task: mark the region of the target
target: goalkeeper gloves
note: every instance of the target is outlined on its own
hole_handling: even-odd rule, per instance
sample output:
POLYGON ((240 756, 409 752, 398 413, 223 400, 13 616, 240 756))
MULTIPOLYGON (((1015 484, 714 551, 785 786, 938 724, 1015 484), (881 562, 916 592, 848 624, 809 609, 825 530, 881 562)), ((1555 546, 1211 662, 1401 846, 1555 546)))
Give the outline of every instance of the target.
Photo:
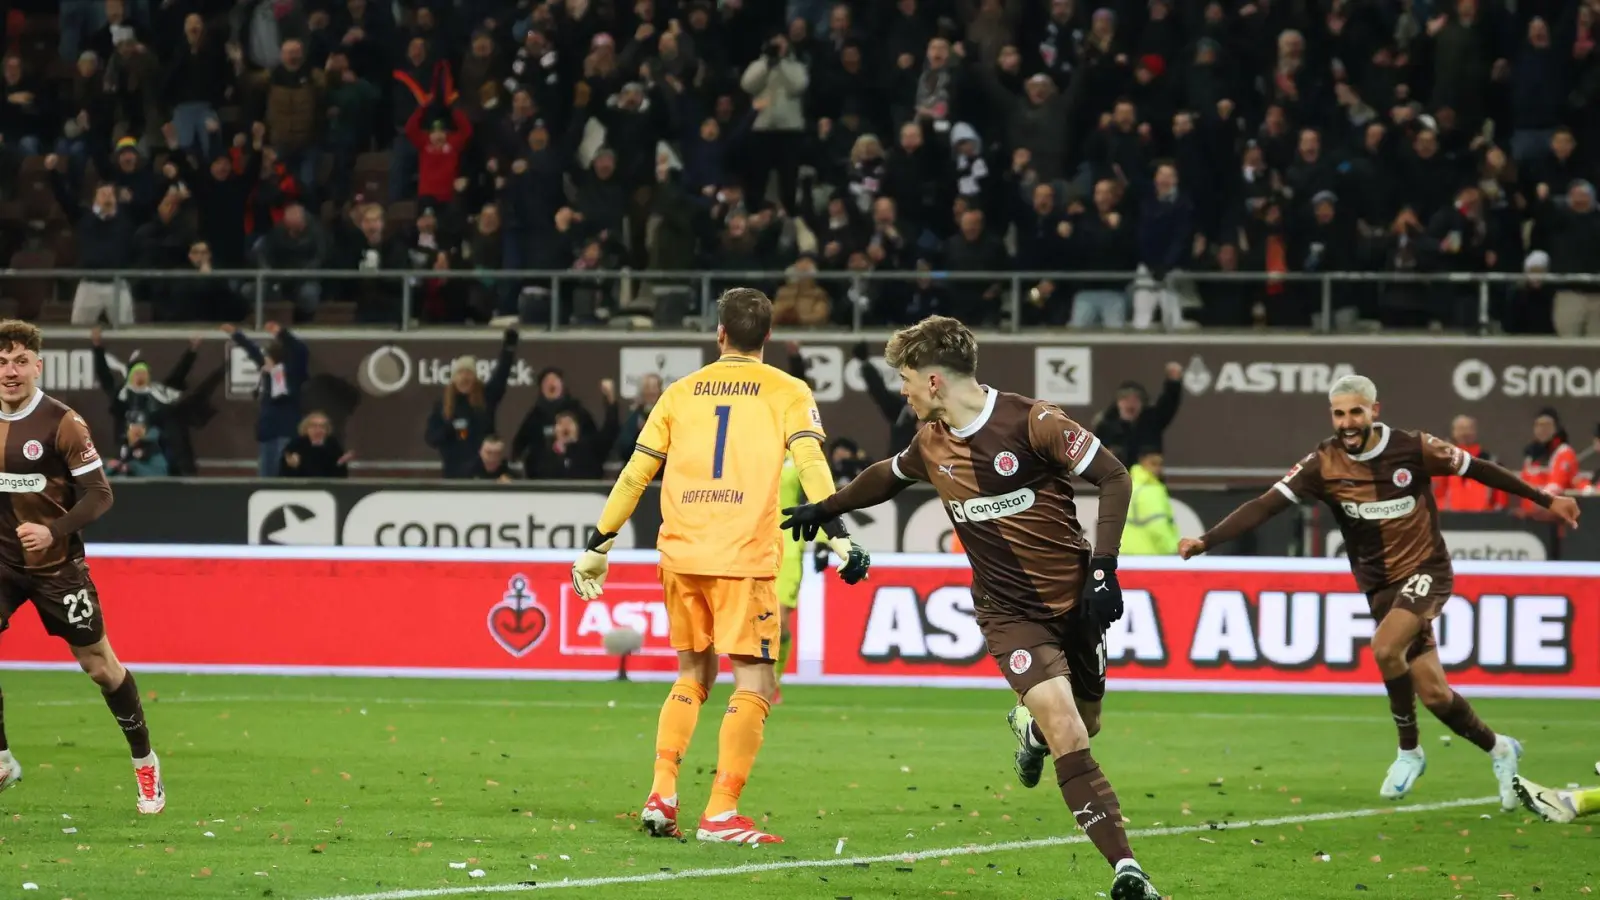
POLYGON ((574 590, 584 601, 593 600, 601 596, 608 569, 608 559, 606 555, 613 546, 616 535, 597 532, 590 539, 586 549, 572 567, 571 578, 574 590))
POLYGON ((1122 591, 1116 575, 1117 558, 1109 556, 1096 556, 1089 559, 1084 584, 1080 593, 1079 605, 1100 630, 1104 630, 1123 616, 1124 610, 1122 591))
POLYGON ((828 539, 826 546, 842 559, 837 571, 840 577, 847 584, 857 584, 867 578, 871 562, 870 554, 862 547, 847 536, 828 539))

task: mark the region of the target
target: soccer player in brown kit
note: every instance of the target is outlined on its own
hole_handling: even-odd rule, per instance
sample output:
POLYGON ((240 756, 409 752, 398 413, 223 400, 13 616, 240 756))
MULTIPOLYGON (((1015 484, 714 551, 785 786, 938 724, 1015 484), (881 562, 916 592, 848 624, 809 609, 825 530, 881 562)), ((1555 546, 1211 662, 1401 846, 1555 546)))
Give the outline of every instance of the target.
POLYGON ((839 492, 817 503, 786 509, 786 526, 806 540, 842 513, 885 503, 914 481, 929 481, 939 493, 972 566, 975 616, 990 652, 1032 716, 1039 733, 1026 737, 1054 756, 1058 785, 1075 819, 1115 871, 1110 897, 1114 900, 1157 900, 1161 896, 1132 857, 1116 794, 1089 751, 1090 737, 1098 731, 1100 703, 1105 689, 1104 629, 1123 614, 1115 562, 1132 487, 1125 468, 1094 436, 1052 404, 993 389, 975 379, 978 349, 973 334, 956 319, 934 316, 893 335, 884 358, 901 373, 908 404, 925 425, 902 454, 869 467, 839 492), (1075 516, 1073 475, 1100 487, 1099 517, 1092 551, 1075 516))
POLYGON ((1494 489, 1530 500, 1574 528, 1580 512, 1574 499, 1544 493, 1497 464, 1471 456, 1455 445, 1423 432, 1396 430, 1377 420, 1380 411, 1376 386, 1369 378, 1353 375, 1338 379, 1328 392, 1334 433, 1260 497, 1246 503, 1198 539, 1182 539, 1178 552, 1187 559, 1232 541, 1304 499, 1327 504, 1341 530, 1356 583, 1367 596, 1376 628, 1371 644, 1399 734, 1399 751, 1379 790, 1384 799, 1404 798, 1425 770, 1416 717, 1417 697, 1442 723, 1489 754, 1504 811, 1518 806, 1515 782, 1522 747, 1515 739, 1495 733, 1478 717, 1469 703, 1449 686, 1438 656, 1433 623, 1452 594, 1452 562, 1440 529, 1431 478, 1461 475, 1494 489))
MULTIPOLYGON (((80 531, 111 507, 112 493, 85 421, 66 405, 45 395, 36 384, 43 371, 41 330, 25 321, 0 321, 0 491, 0 632, 19 608, 31 600, 47 632, 66 641, 80 665, 100 687, 130 746, 137 783, 136 804, 140 814, 159 814, 166 804, 159 762, 152 749, 136 681, 116 657, 105 634, 98 595, 87 568, 80 531)), ((4 734, 3 698, 0 694, 0 792, 21 781, 22 769, 11 753, 4 734)))

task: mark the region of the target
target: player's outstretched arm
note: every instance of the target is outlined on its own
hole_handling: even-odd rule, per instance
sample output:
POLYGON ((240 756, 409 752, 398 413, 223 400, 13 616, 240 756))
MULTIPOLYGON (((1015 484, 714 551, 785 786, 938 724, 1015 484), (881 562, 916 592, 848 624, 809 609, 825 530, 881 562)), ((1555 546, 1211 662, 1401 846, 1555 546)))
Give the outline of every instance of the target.
POLYGON ((1198 539, 1185 538, 1179 541, 1179 555, 1184 559, 1188 559, 1240 538, 1295 504, 1277 485, 1260 496, 1243 504, 1198 539))
MULTIPOLYGON (((827 523, 834 522, 843 513, 875 506, 888 501, 899 494, 910 482, 895 474, 892 458, 870 465, 846 486, 822 500, 784 510, 785 518, 780 527, 792 530, 797 538, 809 540, 827 523)), ((807 486, 808 497, 813 496, 807 486)))
POLYGON ((1515 473, 1492 461, 1480 458, 1466 457, 1465 469, 1462 473, 1465 477, 1479 482, 1493 489, 1528 500, 1550 511, 1568 526, 1576 528, 1580 511, 1577 502, 1570 497, 1552 495, 1523 480, 1515 473))
POLYGON ((593 534, 572 570, 571 576, 574 589, 584 600, 593 600, 602 594, 608 566, 607 555, 618 533, 637 507, 637 503, 663 463, 662 458, 641 447, 636 449, 611 490, 593 534))
POLYGON ((826 535, 828 547, 840 558, 839 575, 846 583, 853 584, 866 578, 870 565, 870 558, 865 549, 851 540, 847 530, 837 516, 817 520, 814 528, 801 524, 791 524, 795 516, 835 495, 834 481, 819 439, 809 435, 794 439, 790 448, 801 487, 811 504, 787 507, 783 511, 789 518, 779 525, 789 529, 795 538, 808 540, 815 537, 815 530, 819 529, 826 535))

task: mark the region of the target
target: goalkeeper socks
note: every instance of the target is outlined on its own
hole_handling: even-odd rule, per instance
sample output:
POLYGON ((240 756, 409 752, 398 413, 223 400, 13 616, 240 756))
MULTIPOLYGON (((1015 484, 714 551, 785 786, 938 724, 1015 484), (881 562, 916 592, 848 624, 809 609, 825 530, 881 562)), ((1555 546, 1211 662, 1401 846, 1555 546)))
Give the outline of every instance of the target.
POLYGON ((760 694, 737 689, 730 698, 719 736, 718 768, 706 814, 709 818, 735 810, 742 790, 749 776, 763 740, 764 723, 771 706, 760 694))
POLYGON ((131 756, 135 759, 144 759, 151 754, 149 734, 137 686, 131 671, 124 669, 124 678, 118 687, 111 691, 103 692, 104 699, 124 733, 130 747, 131 756))
POLYGON ((1452 691, 1450 702, 1442 705, 1429 705, 1429 710, 1444 724, 1458 735, 1470 741, 1486 752, 1494 750, 1496 743, 1496 734, 1478 717, 1468 701, 1458 693, 1452 691))
POLYGON ((1078 824, 1109 863, 1114 866, 1133 856, 1127 838, 1117 797, 1088 749, 1066 753, 1055 760, 1058 782, 1064 799, 1078 824))
POLYGON ((1412 677, 1409 671, 1395 678, 1385 680, 1384 684, 1388 694, 1392 717, 1397 728, 1399 737, 1399 749, 1404 750, 1416 750, 1419 744, 1419 731, 1416 710, 1416 697, 1412 677))
POLYGON ((680 763, 688 748, 696 726, 700 709, 709 694, 707 688, 693 679, 679 678, 673 685, 659 716, 653 779, 651 793, 667 798, 675 797, 680 763))
POLYGON ((1600 788, 1590 789, 1570 792, 1569 796, 1575 812, 1578 817, 1600 813, 1600 788))
POLYGON ((780 638, 777 658, 775 664, 775 675, 777 680, 781 681, 790 655, 792 644, 792 635, 784 633, 780 638))

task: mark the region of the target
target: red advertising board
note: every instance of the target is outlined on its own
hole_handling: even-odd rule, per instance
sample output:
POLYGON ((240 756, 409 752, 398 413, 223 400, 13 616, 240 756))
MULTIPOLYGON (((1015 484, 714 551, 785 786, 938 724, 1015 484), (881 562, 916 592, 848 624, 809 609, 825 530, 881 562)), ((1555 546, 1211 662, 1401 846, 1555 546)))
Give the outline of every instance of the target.
MULTIPOLYGON (((612 628, 631 627, 643 637, 628 671, 646 677, 669 678, 676 668, 652 552, 614 552, 606 595, 587 605, 570 591, 568 554, 554 551, 455 551, 390 548, 195 547, 102 545, 90 549, 91 568, 118 655, 147 670, 583 679, 611 677, 617 668, 603 641, 612 628)), ((1374 625, 1347 569, 1337 560, 1215 559, 1193 561, 1128 559, 1121 568, 1127 612, 1106 637, 1113 689, 1303 692, 1365 692, 1382 690, 1368 646, 1374 625)), ((799 671, 807 682, 1002 687, 973 617, 969 569, 959 557, 891 554, 876 558, 871 580, 856 586, 808 574, 796 627, 799 671)), ((1456 584, 1437 626, 1440 655, 1454 683, 1485 694, 1600 697, 1600 564, 1458 563, 1456 584)), ((68 665, 66 649, 43 633, 35 615, 22 611, 0 641, 0 666, 68 665)))
MULTIPOLYGON (((1340 560, 1218 559, 1194 560, 1124 560, 1119 573, 1126 613, 1107 633, 1108 674, 1114 689, 1298 692, 1382 691, 1369 644, 1375 626, 1365 598, 1340 560)), ((1454 590, 1435 625, 1440 657, 1455 684, 1473 687, 1481 694, 1600 696, 1600 566, 1577 564, 1466 564, 1458 564, 1454 590)), ((874 568, 872 579, 857 586, 829 584, 822 671, 832 678, 890 683, 952 682, 1003 685, 973 616, 968 567, 930 557, 905 557, 874 568)))

